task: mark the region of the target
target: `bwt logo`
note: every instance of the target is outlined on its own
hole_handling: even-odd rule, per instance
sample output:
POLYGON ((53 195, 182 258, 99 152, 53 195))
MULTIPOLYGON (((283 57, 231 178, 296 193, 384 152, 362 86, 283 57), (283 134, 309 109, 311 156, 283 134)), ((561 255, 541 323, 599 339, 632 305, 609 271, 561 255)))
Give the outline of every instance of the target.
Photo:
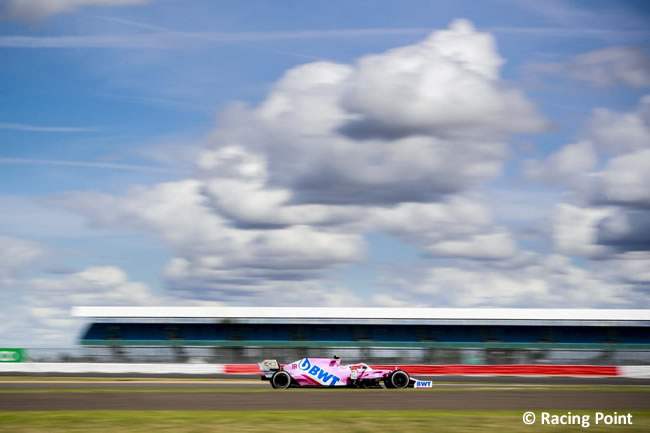
POLYGON ((305 358, 300 364, 300 369, 304 370, 308 370, 311 368, 311 364, 308 358, 305 358))
POLYGON ((326 386, 330 381, 329 386, 333 386, 341 379, 333 374, 327 372, 316 365, 312 366, 308 358, 305 358, 300 364, 300 369, 304 370, 309 375, 320 381, 326 386))
POLYGON ((417 388, 432 388, 432 381, 423 381, 417 380, 414 387, 417 388))

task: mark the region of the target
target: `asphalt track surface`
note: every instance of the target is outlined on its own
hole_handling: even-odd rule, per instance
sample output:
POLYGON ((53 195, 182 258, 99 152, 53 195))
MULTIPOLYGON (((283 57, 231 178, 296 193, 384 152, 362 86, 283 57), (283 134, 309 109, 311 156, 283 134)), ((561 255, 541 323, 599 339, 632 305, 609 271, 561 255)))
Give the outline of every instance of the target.
POLYGON ((0 382, 0 411, 40 410, 259 410, 323 409, 382 410, 593 410, 650 410, 650 387, 647 380, 623 383, 615 378, 591 378, 600 382, 590 384, 567 378, 565 383, 548 383, 550 378, 539 378, 533 383, 512 378, 510 382, 500 383, 493 378, 475 378, 470 382, 457 382, 446 380, 430 389, 387 390, 321 389, 317 388, 305 389, 271 390, 268 383, 257 380, 237 379, 233 380, 185 381, 156 380, 143 382, 106 380, 91 382, 70 380, 62 381, 14 381, 0 382))
MULTIPOLYGON (((589 377, 545 376, 492 376, 486 375, 464 376, 417 375, 417 379, 430 380, 437 382, 472 383, 527 384, 552 384, 577 385, 586 384, 595 385, 599 384, 606 385, 645 385, 650 386, 650 378, 634 378, 597 376, 589 377)), ((223 374, 203 375, 181 374, 124 374, 118 373, 114 374, 78 373, 39 373, 35 374, 23 373, 1 372, 0 377, 0 389, 3 384, 3 377, 14 377, 21 376, 27 379, 34 378, 67 378, 72 381, 89 377, 96 378, 104 378, 108 381, 112 380, 121 382, 131 379, 141 379, 165 381, 171 379, 199 379, 213 382, 218 379, 230 381, 235 377, 238 381, 250 379, 252 383, 258 382, 255 386, 259 386, 260 374, 223 374)))

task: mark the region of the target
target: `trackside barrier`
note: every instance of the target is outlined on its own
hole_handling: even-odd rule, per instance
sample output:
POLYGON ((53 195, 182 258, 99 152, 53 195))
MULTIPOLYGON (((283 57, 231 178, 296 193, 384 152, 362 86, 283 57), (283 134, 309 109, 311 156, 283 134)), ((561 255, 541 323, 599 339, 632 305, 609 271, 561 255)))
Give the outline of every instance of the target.
MULTIPOLYGON (((399 368, 413 375, 482 375, 505 376, 535 375, 544 376, 619 376, 619 366, 587 366, 547 365, 396 365, 373 365, 372 368, 389 369, 399 368)), ((261 374, 256 364, 224 364, 224 370, 225 374, 261 374)), ((634 369, 635 374, 639 373, 634 369)))
POLYGON ((229 374, 262 374, 257 365, 255 364, 224 364, 224 373, 229 374))
MULTIPOLYGON (((478 375, 511 376, 528 375, 551 376, 618 376, 617 366, 605 366, 577 365, 579 366, 567 365, 401 365, 397 366, 410 374, 433 375, 478 375)), ((373 366, 376 368, 386 368, 391 369, 395 367, 391 365, 373 366)))
POLYGON ((188 363, 184 364, 126 363, 34 363, 29 362, 25 363, 0 364, 0 373, 87 373, 110 374, 127 374, 131 373, 142 374, 219 374, 224 372, 223 364, 192 364, 188 363))
POLYGON ((650 366, 646 365, 642 366, 624 366, 618 367, 621 376, 625 377, 642 378, 650 378, 650 366))
MULTIPOLYGON (((25 362, 23 363, 0 363, 0 373, 26 373, 30 374, 47 373, 130 374, 204 374, 208 375, 217 374, 262 374, 256 364, 194 364, 190 363, 180 364, 145 363, 47 363, 25 362)), ((400 368, 413 375, 480 375, 503 376, 602 376, 640 378, 650 378, 650 366, 600 366, 536 365, 373 365, 372 368, 400 368)))

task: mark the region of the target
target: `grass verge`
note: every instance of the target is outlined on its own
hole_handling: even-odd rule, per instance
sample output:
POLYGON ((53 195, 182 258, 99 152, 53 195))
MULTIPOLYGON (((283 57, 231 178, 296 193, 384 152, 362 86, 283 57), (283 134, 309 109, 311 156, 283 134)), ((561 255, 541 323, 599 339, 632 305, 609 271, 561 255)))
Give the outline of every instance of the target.
MULTIPOLYGON (((268 432, 280 430, 287 433, 298 432, 407 432, 411 433, 430 432, 477 432, 492 431, 501 433, 546 431, 561 432, 576 432, 586 430, 579 425, 552 426, 546 425, 525 425, 522 421, 523 411, 324 411, 73 411, 44 411, 0 412, 0 424, 5 431, 32 433, 40 432, 57 433, 61 432, 113 433, 117 431, 169 433, 228 432, 268 432)), ((591 415, 590 432, 650 432, 650 412, 633 412, 632 425, 595 425, 593 412, 574 410, 574 414, 591 415)))

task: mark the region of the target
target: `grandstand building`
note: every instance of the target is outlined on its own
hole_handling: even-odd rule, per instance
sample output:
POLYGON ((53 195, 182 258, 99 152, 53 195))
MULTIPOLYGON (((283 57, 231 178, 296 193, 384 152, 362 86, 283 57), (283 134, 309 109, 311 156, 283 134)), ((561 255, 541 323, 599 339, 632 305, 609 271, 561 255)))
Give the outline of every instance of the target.
POLYGON ((88 318, 90 322, 82 333, 79 343, 93 356, 105 356, 107 360, 137 361, 254 362, 264 358, 276 358, 282 362, 307 356, 329 356, 336 353, 348 359, 360 359, 376 362, 410 362, 468 364, 614 364, 650 364, 650 310, 582 309, 453 309, 419 308, 179 307, 74 307, 73 316, 88 318))

